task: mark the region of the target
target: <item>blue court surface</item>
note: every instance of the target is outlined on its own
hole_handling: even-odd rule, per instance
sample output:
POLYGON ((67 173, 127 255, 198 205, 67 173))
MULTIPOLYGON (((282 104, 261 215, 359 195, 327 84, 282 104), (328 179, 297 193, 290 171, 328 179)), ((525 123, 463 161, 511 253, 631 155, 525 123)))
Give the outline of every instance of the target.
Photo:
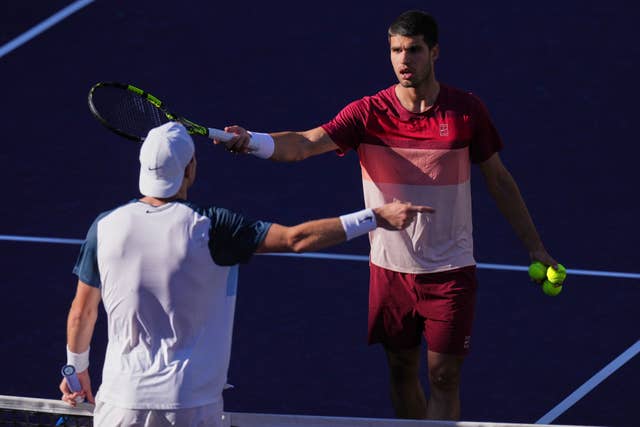
MULTIPOLYGON (((571 270, 562 294, 551 299, 527 280, 527 254, 488 195, 477 169, 473 176, 474 228, 480 284, 472 350, 463 370, 462 411, 464 420, 508 422, 636 426, 640 369, 638 319, 632 312, 640 298, 637 168, 639 150, 636 135, 640 49, 636 7, 626 1, 452 2, 393 1, 258 2, 51 0, 0 4, 0 115, 3 119, 0 176, 5 193, 0 219, 2 270, 2 375, 0 395, 58 398, 59 368, 64 362, 65 320, 76 285, 71 270, 83 235, 97 214, 137 196, 138 146, 109 133, 90 116, 85 99, 90 85, 107 79, 132 83, 154 93, 193 120, 217 127, 238 123, 256 131, 304 130, 326 122, 349 102, 393 84, 385 28, 400 12, 414 7, 430 11, 439 20, 441 53, 435 72, 440 81, 473 91, 485 102, 506 144, 500 157, 514 175, 549 252, 571 270)), ((258 256, 241 268, 230 379, 236 388, 224 393, 227 411, 390 418, 387 371, 382 348, 366 346, 367 239, 360 239, 328 250, 325 258, 258 256)), ((198 181, 189 196, 195 202, 229 207, 251 216, 287 224, 359 210, 363 204, 359 166, 354 152, 342 158, 330 154, 295 164, 278 164, 249 157, 236 157, 198 138, 198 181)), ((92 353, 94 383, 98 384, 106 323, 98 322, 92 353)))

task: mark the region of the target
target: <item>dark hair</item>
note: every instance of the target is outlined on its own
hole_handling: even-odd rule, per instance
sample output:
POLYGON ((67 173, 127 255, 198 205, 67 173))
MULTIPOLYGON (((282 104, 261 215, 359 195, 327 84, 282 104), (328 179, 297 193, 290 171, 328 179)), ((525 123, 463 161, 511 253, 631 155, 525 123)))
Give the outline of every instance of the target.
POLYGON ((409 10, 398 16, 388 29, 388 33, 389 37, 396 35, 411 37, 421 35, 429 48, 433 48, 438 42, 438 28, 437 23, 431 15, 419 10, 409 10))

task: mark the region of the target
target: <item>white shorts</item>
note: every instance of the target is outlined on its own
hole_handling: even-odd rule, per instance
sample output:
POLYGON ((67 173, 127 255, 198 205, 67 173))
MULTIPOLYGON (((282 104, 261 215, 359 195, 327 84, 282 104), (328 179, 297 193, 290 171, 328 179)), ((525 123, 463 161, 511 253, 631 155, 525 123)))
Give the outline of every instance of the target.
POLYGON ((191 408, 172 410, 138 409, 131 409, 121 408, 96 400, 96 405, 94 411, 94 427, 167 427, 171 426, 188 427, 224 427, 223 418, 223 402, 191 408))

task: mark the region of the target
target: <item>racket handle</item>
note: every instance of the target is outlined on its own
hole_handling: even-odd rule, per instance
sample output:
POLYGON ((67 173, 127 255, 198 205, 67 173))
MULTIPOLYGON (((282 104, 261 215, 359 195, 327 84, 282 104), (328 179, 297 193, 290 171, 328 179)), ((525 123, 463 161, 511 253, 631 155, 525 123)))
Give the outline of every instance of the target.
MULTIPOLYGON (((82 388, 77 376, 75 368, 73 365, 64 365, 61 370, 62 375, 66 380, 69 387, 70 391, 74 392, 78 392, 82 390, 82 388)), ((80 403, 84 401, 84 398, 80 396, 76 398, 76 402, 80 403)))
MULTIPOLYGON (((223 131, 219 129, 213 128, 208 128, 209 138, 218 140, 224 142, 231 140, 235 135, 235 134, 223 131)), ((253 144, 251 140, 249 141, 248 147, 250 151, 254 151, 258 148, 257 144, 253 144)))
POLYGON ((209 136, 209 138, 214 139, 216 139, 220 141, 225 142, 229 141, 231 138, 235 136, 235 134, 226 132, 222 130, 214 128, 208 128, 209 136))

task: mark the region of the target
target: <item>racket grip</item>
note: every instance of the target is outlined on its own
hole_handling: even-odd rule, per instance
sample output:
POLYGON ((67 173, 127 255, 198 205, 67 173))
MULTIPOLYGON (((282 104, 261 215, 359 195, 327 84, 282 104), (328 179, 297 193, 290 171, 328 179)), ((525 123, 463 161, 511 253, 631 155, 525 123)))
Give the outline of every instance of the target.
MULTIPOLYGON (((61 370, 62 375, 66 380, 69 387, 70 391, 74 392, 78 392, 82 390, 82 387, 78 379, 74 365, 64 365, 61 370)), ((84 401, 84 397, 77 397, 76 402, 80 403, 84 401)))
POLYGON ((213 128, 208 128, 209 136, 209 138, 214 139, 216 139, 223 142, 227 142, 228 141, 235 136, 235 134, 227 132, 224 131, 219 129, 213 128))
MULTIPOLYGON (((220 141, 225 142, 229 141, 229 140, 236 135, 219 129, 213 128, 208 128, 209 138, 216 139, 220 141)), ((258 144, 253 142, 252 138, 248 145, 248 147, 250 152, 256 151, 258 148, 258 144)))

